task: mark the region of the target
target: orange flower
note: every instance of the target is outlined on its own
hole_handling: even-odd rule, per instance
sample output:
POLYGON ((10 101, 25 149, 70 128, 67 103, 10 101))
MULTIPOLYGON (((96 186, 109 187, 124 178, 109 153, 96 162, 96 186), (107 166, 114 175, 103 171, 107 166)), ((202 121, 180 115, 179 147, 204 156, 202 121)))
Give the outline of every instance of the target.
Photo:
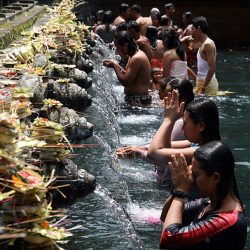
POLYGON ((40 226, 45 229, 49 229, 49 222, 47 221, 45 221, 41 223, 40 226))
POLYGON ((16 177, 17 176, 12 175, 11 178, 13 182, 14 186, 19 187, 23 187, 27 185, 23 182, 23 181, 16 177))

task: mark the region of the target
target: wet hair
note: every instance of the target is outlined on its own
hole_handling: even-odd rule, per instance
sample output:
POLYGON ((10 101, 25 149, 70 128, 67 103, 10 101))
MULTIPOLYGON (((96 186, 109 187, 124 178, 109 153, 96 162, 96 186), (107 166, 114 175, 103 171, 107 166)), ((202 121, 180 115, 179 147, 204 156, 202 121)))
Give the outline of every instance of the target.
POLYGON ((153 7, 150 11, 150 16, 152 17, 153 14, 159 14, 160 16, 160 10, 159 9, 154 7, 154 9, 153 7))
POLYGON ((128 30, 127 29, 127 23, 126 22, 123 22, 119 23, 119 24, 116 29, 117 32, 124 31, 128 30))
POLYGON ((160 21, 161 25, 169 25, 170 21, 170 18, 165 15, 162 15, 160 21))
POLYGON ((189 22, 190 23, 192 23, 193 17, 193 16, 192 12, 188 11, 186 12, 184 12, 183 15, 189 22))
POLYGON ((116 43, 121 46, 126 44, 128 45, 128 49, 129 53, 136 53, 134 52, 138 51, 138 47, 134 39, 130 36, 129 35, 126 31, 120 31, 122 32, 118 32, 115 36, 116 43))
POLYGON ((158 35, 158 29, 154 26, 148 26, 146 31, 146 35, 145 35, 148 39, 150 43, 152 48, 155 49, 156 47, 156 43, 158 35))
POLYGON ((162 39, 165 47, 167 47, 167 49, 171 49, 175 48, 176 50, 177 55, 179 56, 181 60, 184 60, 185 58, 185 53, 184 49, 181 44, 179 38, 179 37, 176 31, 175 31, 171 28, 167 29, 165 29, 162 34, 162 39))
POLYGON ((184 109, 186 109, 187 105, 194 100, 193 86, 191 82, 192 81, 190 81, 186 79, 180 79, 172 77, 168 77, 161 80, 160 81, 160 88, 161 90, 165 90, 168 84, 169 85, 170 85, 172 89, 174 89, 178 90, 179 98, 179 102, 184 102, 184 109))
POLYGON ((122 12, 128 11, 126 10, 130 8, 130 6, 126 3, 121 3, 120 6, 119 10, 121 15, 122 12))
POLYGON ((215 103, 211 100, 204 98, 200 98, 195 100, 188 104, 185 111, 189 113, 189 117, 193 120, 194 123, 198 123, 201 122, 204 124, 205 128, 201 133, 203 141, 204 144, 211 141, 216 140, 221 140, 220 132, 219 127, 219 118, 218 109, 215 103))
POLYGON ((168 3, 164 5, 164 9, 168 9, 168 10, 172 8, 175 8, 173 4, 172 3, 168 3))
POLYGON ((127 25, 127 30, 132 31, 133 30, 137 33, 141 32, 140 31, 140 27, 139 23, 135 22, 137 21, 131 20, 127 25))
POLYGON ((195 28, 196 28, 200 27, 201 31, 206 34, 208 33, 209 26, 207 21, 205 17, 201 16, 199 17, 197 17, 192 20, 192 23, 195 28))
POLYGON ((238 198, 243 210, 243 205, 238 191, 237 184, 234 172, 235 165, 235 161, 232 153, 229 147, 225 144, 220 141, 212 141, 200 147, 196 150, 194 154, 194 158, 198 161, 200 167, 207 175, 211 175, 215 172, 220 174, 221 179, 217 187, 217 198, 215 210, 220 208, 223 200, 230 191, 232 197, 237 201, 238 198))
POLYGON ((113 24, 114 19, 114 16, 112 11, 110 10, 108 10, 104 12, 102 23, 106 25, 106 29, 107 31, 111 28, 109 26, 112 22, 113 24))
POLYGON ((135 11, 137 13, 141 13, 141 6, 137 4, 135 4, 131 6, 131 10, 135 11))

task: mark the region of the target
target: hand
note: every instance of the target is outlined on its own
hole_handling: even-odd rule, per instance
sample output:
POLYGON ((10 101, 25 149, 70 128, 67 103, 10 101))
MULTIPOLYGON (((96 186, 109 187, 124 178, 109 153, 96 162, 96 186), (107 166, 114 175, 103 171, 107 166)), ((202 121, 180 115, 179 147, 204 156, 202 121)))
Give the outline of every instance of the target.
POLYGON ((103 61, 103 65, 107 67, 113 68, 115 63, 116 63, 116 61, 112 59, 104 59, 103 61))
POLYGON ((146 147, 138 146, 134 146, 132 145, 130 146, 119 148, 116 150, 116 155, 118 158, 121 157, 132 158, 138 156, 142 156, 142 154, 146 151, 147 151, 146 147))
POLYGON ((179 118, 183 116, 184 110, 184 102, 182 102, 179 106, 179 95, 177 90, 173 90, 172 93, 169 92, 167 97, 164 98, 164 103, 165 107, 164 114, 164 118, 168 118, 175 121, 179 119, 179 118))
POLYGON ((185 192, 188 193, 189 193, 193 185, 194 179, 193 181, 192 169, 192 165, 188 166, 185 158, 183 154, 177 153, 178 154, 174 155, 171 156, 172 162, 169 162, 169 166, 172 174, 172 179, 174 188, 185 192))

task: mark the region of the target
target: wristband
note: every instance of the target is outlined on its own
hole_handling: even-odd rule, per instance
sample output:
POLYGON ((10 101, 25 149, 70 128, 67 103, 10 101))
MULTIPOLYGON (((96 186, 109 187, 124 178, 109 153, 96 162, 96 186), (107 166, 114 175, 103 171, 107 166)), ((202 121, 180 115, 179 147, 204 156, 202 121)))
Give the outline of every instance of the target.
POLYGON ((186 192, 176 189, 174 189, 172 193, 172 197, 175 198, 173 197, 182 198, 188 198, 188 194, 186 192))

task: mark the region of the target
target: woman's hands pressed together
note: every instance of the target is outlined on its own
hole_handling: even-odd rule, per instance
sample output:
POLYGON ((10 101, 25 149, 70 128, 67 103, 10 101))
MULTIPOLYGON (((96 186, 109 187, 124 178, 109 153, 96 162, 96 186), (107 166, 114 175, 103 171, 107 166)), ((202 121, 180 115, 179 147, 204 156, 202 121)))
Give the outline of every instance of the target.
POLYGON ((164 98, 164 106, 165 104, 164 113, 164 117, 165 119, 168 118, 171 120, 175 121, 182 117, 184 112, 184 102, 183 102, 179 104, 179 95, 177 90, 173 90, 171 94, 170 91, 167 96, 167 97, 164 98))
POLYGON ((169 166, 172 174, 172 180, 174 188, 184 192, 187 193, 189 193, 193 185, 194 181, 192 173, 192 166, 187 164, 186 160, 183 154, 179 153, 175 154, 177 155, 172 155, 171 158, 172 162, 169 162, 169 166))

